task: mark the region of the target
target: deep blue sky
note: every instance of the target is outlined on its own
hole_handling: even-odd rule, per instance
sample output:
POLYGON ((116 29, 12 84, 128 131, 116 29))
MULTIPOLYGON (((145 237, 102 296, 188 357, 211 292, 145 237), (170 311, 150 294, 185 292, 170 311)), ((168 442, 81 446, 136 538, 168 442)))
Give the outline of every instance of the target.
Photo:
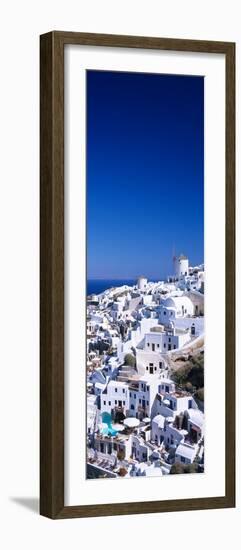
POLYGON ((191 265, 203 262, 204 220, 204 81, 203 77, 95 71, 87 71, 87 278, 134 278, 141 274, 157 279, 172 273, 173 246, 177 255, 183 253, 189 256, 191 265))

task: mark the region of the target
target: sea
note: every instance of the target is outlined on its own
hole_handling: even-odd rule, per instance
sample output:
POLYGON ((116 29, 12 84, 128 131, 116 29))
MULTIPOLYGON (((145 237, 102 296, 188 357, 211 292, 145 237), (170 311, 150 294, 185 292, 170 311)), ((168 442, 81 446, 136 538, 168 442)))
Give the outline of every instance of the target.
MULTIPOLYGON (((132 286, 137 284, 137 279, 88 279, 87 282, 87 295, 95 294, 97 295, 113 287, 119 287, 125 285, 132 286)), ((163 280, 165 279, 161 279, 151 278, 150 280, 153 282, 160 282, 158 281, 163 280)))
POLYGON ((127 285, 132 286, 136 284, 137 280, 135 279, 123 279, 119 280, 115 279, 88 279, 87 282, 87 295, 95 294, 99 294, 110 288, 115 287, 119 287, 125 285, 127 285))

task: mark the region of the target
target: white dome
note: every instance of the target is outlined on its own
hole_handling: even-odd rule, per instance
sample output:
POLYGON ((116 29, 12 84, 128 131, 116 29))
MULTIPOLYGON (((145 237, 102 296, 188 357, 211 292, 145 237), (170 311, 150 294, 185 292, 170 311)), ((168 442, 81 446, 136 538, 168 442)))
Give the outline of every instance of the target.
POLYGON ((177 309, 177 310, 183 307, 185 308, 183 309, 192 309, 193 306, 191 300, 186 296, 176 296, 174 297, 169 297, 162 301, 162 303, 165 307, 169 307, 177 309))

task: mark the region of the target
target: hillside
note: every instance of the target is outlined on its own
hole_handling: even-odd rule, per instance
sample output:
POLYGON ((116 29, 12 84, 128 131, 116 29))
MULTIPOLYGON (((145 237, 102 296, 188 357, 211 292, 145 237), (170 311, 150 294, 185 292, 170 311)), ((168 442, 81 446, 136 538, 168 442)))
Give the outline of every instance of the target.
POLYGON ((179 358, 178 357, 178 361, 181 365, 177 370, 173 370, 172 374, 172 378, 177 385, 195 394, 200 401, 204 401, 204 353, 201 353, 195 356, 190 356, 187 360, 179 358))

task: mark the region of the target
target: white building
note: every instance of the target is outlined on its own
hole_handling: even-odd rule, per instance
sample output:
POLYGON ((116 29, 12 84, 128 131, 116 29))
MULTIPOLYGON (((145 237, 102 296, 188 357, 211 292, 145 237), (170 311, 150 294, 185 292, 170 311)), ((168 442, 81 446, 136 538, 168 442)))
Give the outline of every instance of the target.
POLYGON ((96 395, 88 395, 87 400, 87 434, 90 435, 94 433, 95 426, 97 414, 96 395))
POLYGON ((194 315, 197 316, 203 316, 204 314, 204 295, 200 292, 197 290, 189 290, 186 295, 190 299, 193 304, 194 308, 194 315))
POLYGON ((145 476, 150 477, 154 476, 154 477, 163 475, 163 468, 156 462, 152 464, 143 462, 143 463, 134 464, 134 462, 132 465, 129 473, 130 477, 134 477, 145 476))
POLYGON ((94 336, 97 329, 97 326, 95 321, 88 319, 87 322, 87 337, 89 337, 94 336))
POLYGON ((170 393, 165 391, 160 390, 156 396, 155 400, 153 404, 152 413, 152 418, 157 415, 160 414, 166 417, 171 417, 175 418, 179 414, 189 410, 190 409, 198 409, 196 402, 190 393, 184 391, 180 391, 176 390, 170 393))
POLYGON ((204 296, 193 287, 196 280, 197 284, 204 278, 200 268, 189 268, 188 258, 180 256, 176 270, 176 276, 172 283, 164 282, 154 283, 148 282, 146 277, 139 277, 137 285, 130 287, 121 287, 107 290, 100 296, 98 305, 90 303, 87 312, 88 358, 87 385, 88 389, 87 418, 88 445, 93 455, 93 460, 109 464, 108 469, 116 476, 119 468, 125 468, 127 475, 159 475, 169 473, 173 462, 191 464, 194 460, 202 464, 204 425, 204 414, 200 411, 192 393, 176 388, 174 381, 169 378, 175 359, 193 352, 195 347, 202 347, 204 328, 204 296), (107 436, 102 415, 105 411, 111 415, 114 431, 109 430, 107 436), (135 367, 128 366, 125 357, 129 353, 136 358, 135 367))
POLYGON ((148 351, 137 348, 136 351, 137 370, 142 376, 147 375, 154 375, 159 374, 161 370, 165 369, 165 362, 160 352, 156 352, 148 351))
POLYGON ((140 462, 147 462, 152 452, 152 450, 145 442, 141 437, 135 436, 133 433, 132 438, 132 457, 140 462))
POLYGON ((188 410, 188 431, 193 441, 197 442, 203 437, 204 433, 204 414, 198 409, 192 409, 192 408, 188 410))
POLYGON ((145 306, 150 306, 154 304, 155 306, 154 298, 153 294, 149 294, 149 293, 145 295, 143 295, 142 299, 144 307, 145 306))
POLYGON ((169 351, 181 348, 187 342, 190 340, 190 334, 188 330, 182 330, 176 329, 174 325, 170 323, 170 326, 165 330, 159 326, 154 329, 145 335, 144 341, 144 345, 143 349, 147 352, 152 352, 165 353, 169 351))
POLYGON ((177 448, 176 450, 175 457, 175 463, 179 462, 185 464, 189 464, 193 463, 194 460, 197 453, 197 447, 186 443, 180 443, 177 448))
POLYGON ((182 442, 184 441, 185 433, 187 433, 183 430, 180 430, 173 426, 173 424, 168 422, 163 415, 160 414, 155 416, 152 420, 151 438, 154 443, 159 447, 163 442, 165 446, 166 445, 174 445, 178 446, 182 442))
POLYGON ((174 320, 180 318, 190 317, 194 315, 194 306, 192 302, 188 296, 183 295, 181 296, 172 296, 162 300, 160 305, 159 314, 159 318, 160 322, 164 324, 168 324, 169 322, 174 320))
POLYGON ((138 323, 138 327, 134 330, 132 329, 128 331, 128 338, 125 342, 120 342, 117 347, 117 353, 120 360, 124 360, 125 355, 130 352, 131 352, 132 348, 138 346, 142 341, 145 335, 150 329, 152 327, 158 324, 158 318, 142 318, 138 323))
POLYGON ((100 325, 104 325, 108 326, 108 323, 106 318, 102 313, 98 312, 92 312, 94 313, 90 313, 90 319, 91 321, 99 326, 100 325))
POLYGON ((130 383, 129 388, 129 416, 133 416, 137 418, 141 419, 145 417, 150 417, 151 412, 154 401, 159 388, 160 380, 156 377, 151 377, 145 376, 138 379, 139 380, 134 380, 130 383))
POLYGON ((144 291, 146 290, 148 283, 148 281, 146 277, 142 276, 140 276, 137 281, 137 286, 139 290, 144 291))
POLYGON ((95 439, 95 449, 100 452, 105 454, 118 456, 120 452, 123 456, 123 460, 128 460, 131 458, 140 462, 147 462, 152 452, 151 447, 147 445, 143 438, 134 434, 133 432, 128 435, 124 434, 118 434, 117 436, 110 438, 106 438, 102 435, 98 434, 95 439))
POLYGON ((108 361, 104 367, 108 377, 110 378, 108 379, 114 379, 117 377, 121 363, 118 357, 113 356, 108 359, 108 361))
POLYGON ((121 411, 126 416, 127 412, 129 409, 129 397, 128 386, 126 383, 115 380, 110 380, 110 381, 104 391, 101 395, 101 412, 107 412, 113 415, 118 411, 121 411))
POLYGON ((95 436, 94 446, 97 451, 104 454, 108 455, 112 455, 113 458, 117 457, 119 453, 123 454, 123 458, 127 460, 130 458, 132 451, 132 434, 128 435, 130 436, 120 434, 115 437, 107 438, 100 433, 95 436))
POLYGON ((189 261, 187 257, 183 255, 180 255, 178 259, 176 261, 176 277, 179 279, 188 275, 189 273, 189 261))
POLYGON ((117 300, 113 302, 111 310, 111 314, 113 319, 116 320, 120 318, 124 308, 126 304, 126 298, 125 296, 115 299, 117 300))
POLYGON ((204 334, 204 316, 200 316, 202 317, 198 317, 190 318, 191 317, 179 318, 175 319, 174 323, 176 329, 189 330, 190 336, 194 337, 192 336, 198 337, 204 334))

